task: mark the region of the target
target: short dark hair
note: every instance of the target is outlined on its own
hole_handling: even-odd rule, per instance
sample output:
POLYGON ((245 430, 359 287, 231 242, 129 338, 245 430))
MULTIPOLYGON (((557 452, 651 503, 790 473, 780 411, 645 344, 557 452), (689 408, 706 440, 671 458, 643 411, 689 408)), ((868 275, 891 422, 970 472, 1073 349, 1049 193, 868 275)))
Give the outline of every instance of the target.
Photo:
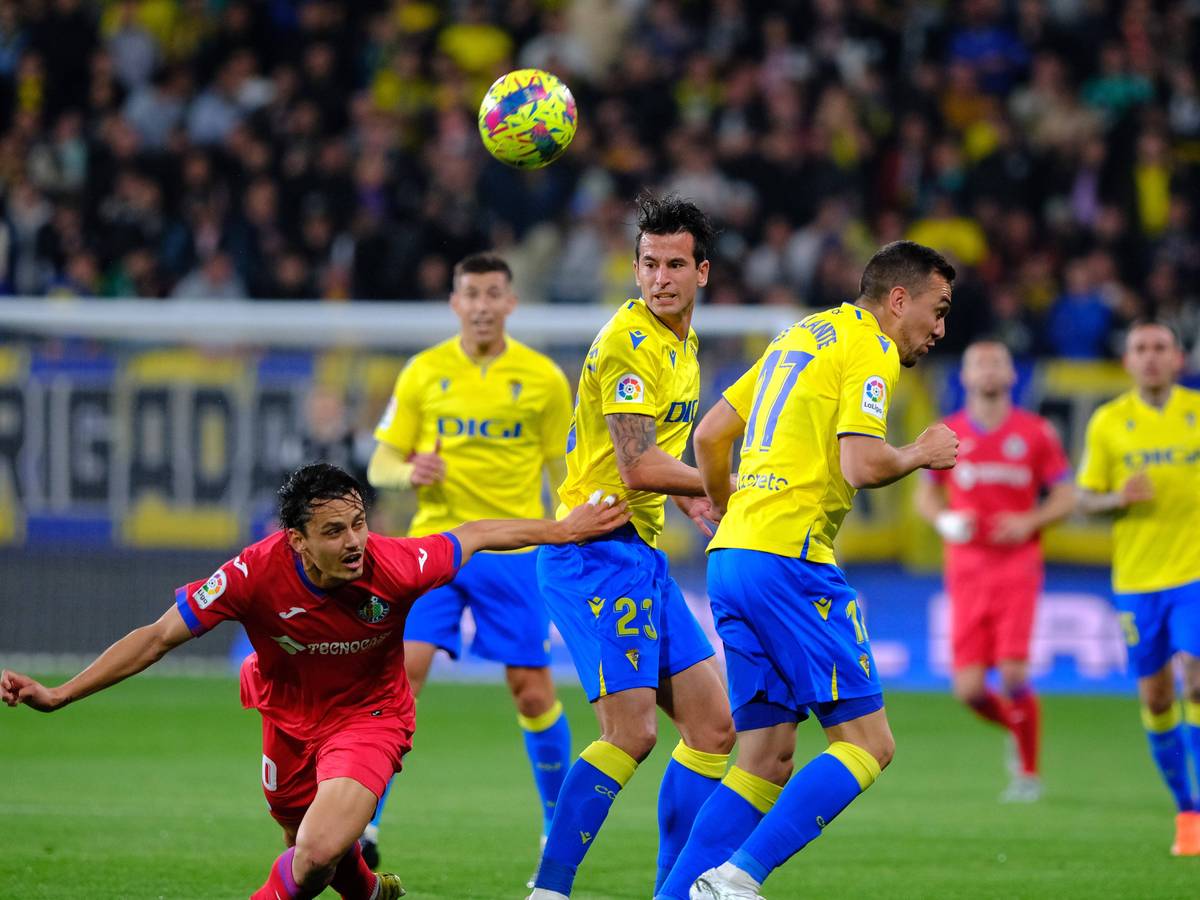
POLYGON ((638 232, 635 244, 635 259, 640 259, 641 238, 644 234, 667 235, 686 232, 692 235, 694 243, 693 256, 697 265, 708 259, 715 240, 715 231, 707 216, 695 203, 672 194, 660 196, 644 190, 637 198, 638 215, 637 220, 638 232))
POLYGON ((316 463, 300 467, 291 473, 278 492, 280 524, 283 528, 303 531, 313 515, 315 507, 334 500, 348 499, 365 507, 365 491, 357 479, 338 467, 327 463, 316 463))
POLYGON ((478 252, 469 255, 460 260, 453 268, 453 281, 455 285, 462 274, 480 274, 494 272, 502 272, 508 281, 512 281, 512 271, 507 262, 500 255, 490 252, 478 252))
POLYGON ((1171 337, 1175 347, 1183 349, 1183 342, 1181 336, 1177 327, 1173 324, 1158 318, 1150 317, 1142 317, 1134 320, 1130 325, 1126 334, 1126 342, 1131 334, 1137 329, 1145 327, 1156 327, 1165 330, 1171 337))
POLYGON ((938 251, 912 241, 898 240, 883 246, 869 260, 863 272, 860 285, 860 298, 880 303, 895 286, 900 285, 912 291, 922 282, 934 273, 941 275, 951 286, 956 276, 956 269, 938 251))

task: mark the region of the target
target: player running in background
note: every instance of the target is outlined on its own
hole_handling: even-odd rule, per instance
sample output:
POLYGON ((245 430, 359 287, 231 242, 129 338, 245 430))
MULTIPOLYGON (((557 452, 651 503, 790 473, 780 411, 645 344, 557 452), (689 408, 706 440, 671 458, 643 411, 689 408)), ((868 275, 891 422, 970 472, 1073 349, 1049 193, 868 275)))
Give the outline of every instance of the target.
POLYGON ((1088 425, 1084 458, 1077 479, 1082 510, 1092 513, 1113 512, 1113 588, 1132 669, 1136 672, 1143 719, 1153 757, 1177 805, 1176 836, 1170 852, 1176 855, 1200 855, 1200 812, 1188 769, 1188 755, 1200 773, 1200 532, 1200 393, 1175 384, 1185 364, 1179 339, 1167 325, 1150 322, 1134 326, 1127 335, 1124 364, 1136 387, 1096 409, 1088 425), (1182 712, 1176 701, 1174 658, 1179 653, 1186 688, 1182 712))
POLYGON ((617 796, 657 743, 657 703, 674 721, 681 735, 660 785, 658 879, 661 883, 687 838, 696 812, 724 773, 733 740, 732 721, 712 649, 668 571, 666 556, 654 546, 663 526, 666 495, 670 494, 707 535, 709 508, 697 470, 679 461, 693 424, 699 396, 698 341, 690 326, 698 289, 707 283, 713 230, 706 216, 690 201, 644 195, 640 198, 634 269, 642 297, 627 301, 600 331, 585 358, 567 449, 568 476, 560 488, 559 515, 597 489, 625 498, 633 514, 633 523, 605 538, 563 552, 539 553, 538 577, 553 619, 562 633, 601 728, 600 738, 583 750, 564 782, 531 900, 553 900, 569 896, 577 870, 617 796))
POLYGON ((933 524, 945 542, 945 582, 950 601, 954 695, 983 718, 1010 730, 1017 752, 1012 779, 1001 799, 1011 802, 1035 802, 1042 794, 1038 772, 1039 706, 1029 681, 1029 648, 1036 604, 1044 579, 1039 531, 1072 512, 1076 500, 1068 461, 1051 423, 1034 414, 1014 407, 1011 396, 1017 375, 1008 349, 998 341, 979 341, 965 349, 960 376, 966 392, 965 408, 944 420, 960 439, 958 462, 952 470, 932 470, 918 484, 916 502, 919 513, 933 524), (1004 697, 988 688, 987 674, 998 668, 1004 697))
MULTIPOLYGON (((460 321, 460 333, 414 356, 398 376, 390 404, 374 434, 378 441, 367 476, 374 488, 416 489, 418 506, 408 532, 413 538, 440 532, 470 520, 484 517, 541 518, 546 514, 541 500, 544 469, 556 485, 565 471, 562 459, 572 407, 568 381, 553 361, 506 335, 505 322, 516 306, 509 265, 497 255, 477 254, 464 258, 454 269, 450 306, 460 321)), ((450 584, 428 593, 409 615, 405 637, 406 670, 415 695, 419 695, 438 648, 457 658, 462 651, 461 622, 464 608, 469 607, 476 625, 472 653, 504 664, 541 803, 544 843, 559 791, 571 758, 571 733, 549 671, 549 618, 537 587, 536 552, 478 554, 450 584)), ((363 837, 364 853, 373 867, 378 863, 378 827, 386 796, 363 837)))
POLYGON ((256 651, 242 664, 241 703, 262 713, 263 736, 262 782, 272 817, 282 826, 288 848, 272 865, 268 879, 251 900, 316 897, 328 885, 351 900, 389 900, 404 894, 397 876, 371 872, 356 842, 393 773, 399 771, 414 730, 414 701, 404 674, 402 641, 406 614, 417 596, 449 580, 477 551, 511 549, 542 543, 584 541, 621 525, 630 519, 624 504, 585 506, 561 520, 495 520, 474 522, 419 539, 394 539, 368 533, 361 485, 343 471, 325 463, 298 468, 280 490, 280 531, 248 547, 204 581, 194 581, 176 590, 175 602, 155 623, 136 629, 112 645, 79 675, 53 689, 15 671, 0 672, 0 697, 9 707, 24 703, 40 711, 54 711, 140 672, 181 644, 228 619, 242 622, 256 651))
POLYGON ((810 316, 780 333, 753 367, 728 389, 698 427, 694 441, 698 464, 714 511, 724 516, 709 549, 708 589, 717 629, 725 646, 730 698, 739 741, 738 761, 698 814, 688 842, 658 897, 684 900, 754 900, 768 875, 821 833, 848 804, 873 783, 892 758, 894 746, 861 608, 834 557, 833 542, 857 489, 887 485, 920 468, 952 468, 959 440, 944 424, 932 425, 911 444, 897 448, 885 442, 887 413, 902 366, 912 367, 944 334, 955 270, 938 252, 901 240, 881 248, 865 266, 858 300, 810 316), (829 740, 829 748, 792 776, 797 724, 815 713, 829 740), (743 439, 736 491, 731 494, 729 475, 733 445, 743 439))

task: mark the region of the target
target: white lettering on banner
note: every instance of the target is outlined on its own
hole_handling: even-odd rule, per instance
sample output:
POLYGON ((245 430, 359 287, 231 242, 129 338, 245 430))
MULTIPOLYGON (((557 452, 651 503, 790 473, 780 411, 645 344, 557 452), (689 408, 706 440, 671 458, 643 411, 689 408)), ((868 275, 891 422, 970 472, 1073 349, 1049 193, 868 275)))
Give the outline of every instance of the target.
MULTIPOLYGON (((1030 663, 1033 677, 1043 675, 1052 669, 1057 658, 1065 657, 1073 660, 1077 671, 1082 678, 1098 680, 1125 673, 1127 660, 1125 645, 1113 607, 1106 598, 1093 593, 1050 592, 1042 595, 1039 601, 1031 644, 1030 663)), ((951 671, 950 620, 949 599, 943 591, 929 600, 929 648, 930 668, 933 673, 948 676, 951 671)))

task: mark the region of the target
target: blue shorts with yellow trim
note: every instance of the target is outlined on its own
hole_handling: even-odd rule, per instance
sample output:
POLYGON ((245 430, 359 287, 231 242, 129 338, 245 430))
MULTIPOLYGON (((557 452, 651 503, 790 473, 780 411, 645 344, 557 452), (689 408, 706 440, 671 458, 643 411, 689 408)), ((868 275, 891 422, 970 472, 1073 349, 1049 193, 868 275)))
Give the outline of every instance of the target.
POLYGON ((538 581, 552 619, 563 637, 589 700, 637 687, 657 688, 662 681, 714 655, 713 649, 690 610, 678 586, 668 572, 666 554, 646 544, 629 524, 603 538, 583 545, 545 546, 538 551, 538 581))
POLYGON ((759 551, 725 548, 710 552, 708 564, 708 590, 718 633, 725 646, 730 696, 737 730, 742 731, 805 720, 812 711, 826 728, 883 708, 882 692, 857 596, 838 567, 759 551))
POLYGON ((462 653, 461 623, 464 609, 470 607, 476 631, 470 650, 473 655, 512 666, 543 667, 550 664, 549 620, 543 599, 537 588, 536 552, 506 554, 481 552, 473 555, 451 582, 420 597, 409 612, 405 627, 405 640, 429 642, 457 659, 462 653))
POLYGON ((1150 676, 1162 669, 1177 651, 1184 651, 1195 656, 1200 656, 1200 580, 1161 591, 1138 593, 1115 593, 1115 599, 1127 647, 1130 667, 1138 677, 1150 676))

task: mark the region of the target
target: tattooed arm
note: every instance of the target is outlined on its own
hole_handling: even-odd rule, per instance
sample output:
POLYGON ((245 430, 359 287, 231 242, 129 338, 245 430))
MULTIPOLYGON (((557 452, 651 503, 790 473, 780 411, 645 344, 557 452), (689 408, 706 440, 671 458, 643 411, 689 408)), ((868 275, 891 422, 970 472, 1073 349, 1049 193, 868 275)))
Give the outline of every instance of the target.
POLYGON ((704 488, 697 470, 668 454, 657 445, 655 422, 652 417, 638 414, 616 413, 605 416, 615 451, 617 464, 623 482, 629 489, 689 497, 704 497, 704 488))

